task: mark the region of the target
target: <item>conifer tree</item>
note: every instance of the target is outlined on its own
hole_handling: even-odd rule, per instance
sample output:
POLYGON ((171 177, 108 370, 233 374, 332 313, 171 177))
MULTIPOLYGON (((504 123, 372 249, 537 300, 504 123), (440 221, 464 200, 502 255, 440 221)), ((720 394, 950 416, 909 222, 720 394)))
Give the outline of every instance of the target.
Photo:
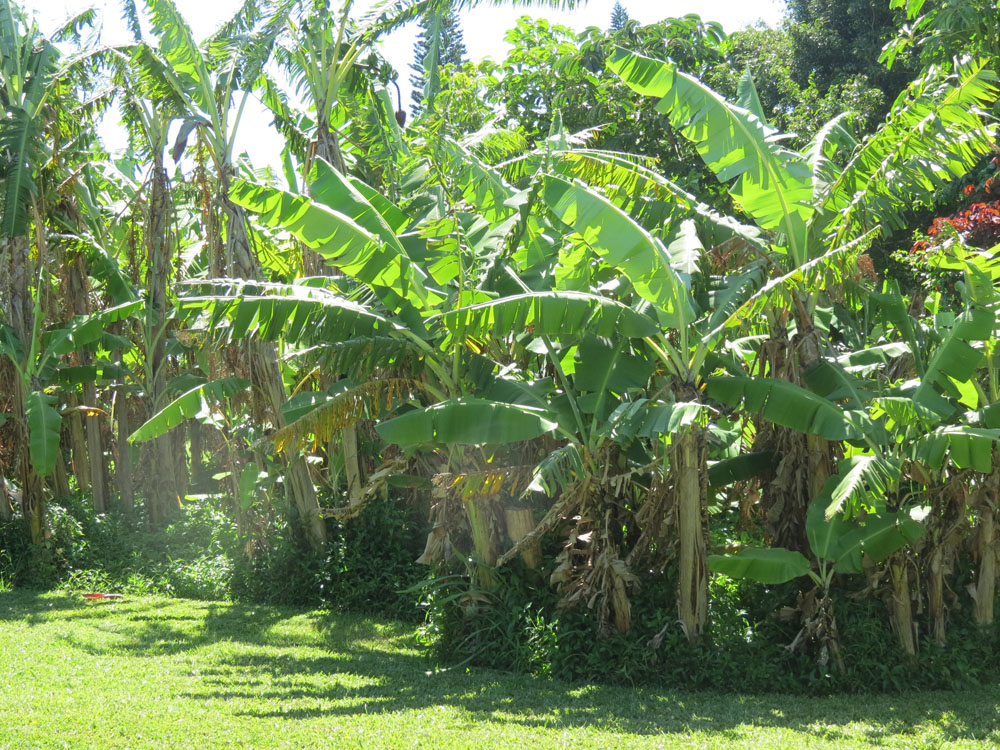
POLYGON ((612 11, 610 26, 610 30, 611 32, 622 30, 630 19, 626 10, 621 3, 616 0, 615 4, 612 11))
MULTIPOLYGON (((420 33, 414 47, 414 62, 411 66, 412 74, 410 78, 412 89, 411 95, 414 115, 419 113, 424 97, 426 82, 425 74, 429 65, 428 55, 433 44, 435 14, 431 13, 422 17, 420 23, 420 33)), ((460 66, 466 61, 466 50, 457 11, 452 6, 440 15, 440 27, 437 43, 438 47, 437 64, 443 66, 449 64, 460 66)))

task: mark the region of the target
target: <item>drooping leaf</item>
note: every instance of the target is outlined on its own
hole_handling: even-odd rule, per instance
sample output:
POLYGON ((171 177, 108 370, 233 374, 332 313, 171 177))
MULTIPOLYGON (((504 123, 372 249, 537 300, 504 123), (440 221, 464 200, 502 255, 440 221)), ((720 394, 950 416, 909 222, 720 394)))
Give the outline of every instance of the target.
POLYGON ((313 442, 321 445, 329 442, 335 430, 352 426, 365 416, 376 420, 383 413, 414 396, 419 387, 418 382, 404 378, 380 378, 357 384, 342 380, 327 393, 317 395, 308 407, 299 409, 289 416, 289 423, 272 434, 269 438, 278 452, 295 451, 304 446, 307 438, 311 436, 313 442))
POLYGON ((708 467, 708 479, 710 488, 719 488, 760 475, 776 465, 777 454, 772 451, 759 451, 717 461, 708 467))
POLYGON ((917 438, 909 446, 910 456, 936 470, 942 469, 946 455, 955 467, 961 469, 970 468, 982 473, 992 472, 992 454, 1000 439, 1000 429, 987 429, 964 426, 942 426, 917 438))
POLYGON ((847 517, 854 516, 865 503, 866 498, 870 495, 882 497, 899 481, 900 468, 894 461, 878 455, 859 455, 840 460, 836 476, 837 482, 830 490, 830 501, 824 514, 828 520, 842 511, 847 506, 847 517))
POLYGON ((992 148, 994 128, 986 124, 985 114, 995 100, 997 77, 986 59, 961 60, 951 69, 932 67, 898 100, 886 121, 877 132, 867 138, 827 190, 829 197, 827 202, 834 244, 840 244, 877 225, 893 229, 904 229, 916 201, 931 204, 935 192, 948 182, 964 175, 992 148))
POLYGON ((745 548, 734 554, 708 556, 708 564, 711 571, 739 579, 746 578, 766 584, 780 584, 809 573, 811 568, 808 558, 799 552, 781 548, 745 548))
POLYGON ((185 392, 157 412, 128 437, 129 443, 142 443, 164 434, 181 423, 186 419, 193 418, 207 408, 222 403, 230 397, 245 390, 251 384, 248 380, 237 378, 224 378, 199 385, 185 392))
POLYGON ((241 472, 239 480, 239 498, 240 506, 243 510, 247 510, 254 505, 257 499, 256 495, 257 483, 260 475, 260 471, 256 462, 250 462, 245 466, 241 472))
POLYGON ((59 411, 55 408, 56 396, 39 391, 32 391, 27 395, 25 406, 29 436, 29 451, 34 471, 41 476, 47 476, 55 472, 59 449, 60 430, 62 421, 59 411))
POLYGON ((537 408, 469 398, 444 401, 425 408, 411 411, 377 425, 376 429, 386 442, 409 446, 434 443, 452 443, 472 445, 513 443, 534 439, 556 428, 557 424, 549 418, 547 412, 537 408))
POLYGON ((707 378, 706 392, 708 396, 733 406, 738 406, 742 403, 746 411, 760 414, 764 419, 798 431, 817 435, 828 440, 845 440, 862 438, 860 431, 845 412, 835 404, 794 384, 773 378, 756 378, 717 376, 707 378))
POLYGON ((674 328, 682 328, 693 322, 695 315, 689 290, 672 265, 672 256, 660 241, 653 237, 621 210, 579 182, 571 183, 560 178, 548 176, 544 178, 543 198, 553 212, 583 238, 595 253, 628 277, 639 296, 651 303, 659 312, 662 324, 674 328))
POLYGON ((807 225, 813 215, 811 171, 802 156, 782 147, 775 132, 750 111, 730 103, 696 79, 677 70, 674 65, 617 48, 607 64, 630 88, 643 95, 661 98, 655 109, 669 116, 671 125, 694 144, 705 163, 730 190, 732 197, 761 228, 782 231, 796 267, 810 258, 807 251, 807 225))
POLYGON ((510 296, 446 312, 428 319, 428 325, 438 318, 451 332, 461 332, 470 336, 483 336, 489 333, 499 336, 514 335, 528 331, 537 336, 579 336, 586 332, 608 337, 641 337, 654 336, 658 329, 654 321, 617 301, 597 295, 579 292, 538 292, 510 296))
POLYGON ((440 295, 426 288, 428 277, 417 265, 413 264, 398 241, 388 241, 380 234, 373 233, 346 215, 306 197, 236 179, 229 195, 235 203, 259 215, 262 223, 288 231, 340 269, 344 273, 371 287, 391 309, 399 309, 401 300, 406 300, 421 309, 434 305, 443 300, 440 295))

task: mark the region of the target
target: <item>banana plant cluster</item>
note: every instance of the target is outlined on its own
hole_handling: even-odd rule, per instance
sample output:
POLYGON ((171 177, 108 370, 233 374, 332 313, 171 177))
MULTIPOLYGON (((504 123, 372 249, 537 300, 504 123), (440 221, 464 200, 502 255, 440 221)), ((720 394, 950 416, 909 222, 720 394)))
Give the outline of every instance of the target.
POLYGON ((712 572, 771 585, 801 580, 800 632, 792 647, 808 647, 843 664, 832 600, 839 585, 885 595, 902 650, 915 659, 922 627, 944 642, 953 572, 964 558, 976 563, 970 594, 977 623, 991 624, 996 598, 1000 415, 996 346, 997 263, 954 236, 936 250, 935 263, 961 277, 957 307, 938 295, 909 299, 875 273, 865 252, 875 237, 905 230, 910 211, 989 152, 996 132, 983 116, 998 92, 987 63, 976 58, 929 70, 901 96, 883 127, 862 139, 844 115, 830 121, 800 153, 768 124, 748 76, 734 104, 667 62, 618 49, 607 64, 636 95, 655 97, 657 110, 694 149, 740 210, 721 215, 636 155, 588 148, 588 134, 566 134, 557 115, 548 137, 532 147, 497 130, 460 137, 430 108, 406 132, 397 124, 373 44, 383 32, 422 12, 441 13, 445 4, 422 0, 382 3, 360 22, 322 2, 248 3, 226 28, 199 46, 171 0, 146 0, 154 39, 144 39, 136 6, 126 1, 136 41, 94 57, 117 89, 133 143, 131 157, 69 171, 41 155, 46 97, 62 94, 68 72, 44 43, 21 44, 13 6, 0 2, 6 118, 0 140, 21 155, 3 164, 0 382, 13 384, 9 418, 23 442, 18 477, 35 542, 45 540, 44 482, 63 492, 89 463, 96 506, 106 457, 124 477, 135 447, 151 481, 139 490, 154 526, 176 509, 188 471, 210 454, 250 550, 279 486, 305 543, 323 551, 328 517, 347 520, 387 492, 428 500, 431 526, 421 560, 437 575, 468 573, 471 601, 485 601, 515 558, 543 573, 564 607, 587 607, 601 631, 631 629, 633 593, 647 571, 673 571, 678 627, 695 643, 710 633, 709 578, 712 572), (234 151, 244 103, 258 91, 287 141, 282 181, 248 168, 234 151), (313 109, 298 112, 269 62, 271 49, 313 109), (60 289, 77 290, 80 307, 59 318, 50 305, 60 289), (164 154, 170 132, 186 179, 172 185, 164 154), (738 544, 728 517, 752 518, 755 544, 738 544), (51 245, 80 264, 60 275, 51 245), (925 595, 929 604, 924 623, 912 603, 925 595))

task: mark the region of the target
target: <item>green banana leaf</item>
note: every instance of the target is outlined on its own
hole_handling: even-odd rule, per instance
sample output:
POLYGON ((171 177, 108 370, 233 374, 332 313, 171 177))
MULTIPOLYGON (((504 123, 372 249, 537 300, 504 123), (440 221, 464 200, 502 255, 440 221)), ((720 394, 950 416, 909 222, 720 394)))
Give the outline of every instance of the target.
POLYGON ((619 442, 627 443, 639 436, 659 440, 662 436, 671 435, 696 422, 707 407, 703 404, 691 402, 657 402, 644 398, 639 398, 632 402, 620 404, 608 418, 608 428, 612 437, 619 442))
POLYGON ((839 481, 836 475, 828 478, 821 493, 811 501, 807 510, 806 525, 805 529, 810 548, 817 558, 833 562, 839 559, 840 540, 851 530, 852 524, 841 515, 836 515, 828 519, 826 513, 832 491, 839 481))
MULTIPOLYGON (((307 197, 237 179, 231 188, 230 197, 233 202, 257 214, 263 224, 286 230, 335 265, 344 273, 371 287, 391 310, 400 310, 402 299, 421 309, 440 303, 444 299, 441 295, 426 288, 428 277, 419 266, 413 264, 395 237, 390 242, 380 233, 374 233, 344 214, 307 197)), ((376 211, 371 207, 372 216, 366 219, 367 224, 375 221, 376 211)))
POLYGON ((296 285, 232 282, 196 282, 184 285, 185 292, 178 302, 183 310, 207 311, 209 315, 207 326, 218 340, 230 341, 247 337, 269 340, 281 337, 288 341, 342 342, 397 331, 397 325, 362 305, 343 298, 327 290, 296 285))
POLYGON ((199 385, 185 392, 161 409, 130 435, 128 439, 130 443, 142 443, 160 436, 182 423, 186 419, 193 418, 210 405, 222 403, 230 397, 247 389, 251 381, 239 378, 224 378, 199 385))
POLYGON ((146 304, 142 301, 138 300, 129 302, 99 311, 89 315, 77 316, 70 320, 66 327, 46 333, 43 339, 44 356, 61 356, 80 350, 102 338, 108 325, 125 319, 142 312, 146 304))
POLYGON ((617 207, 579 182, 571 183, 561 178, 545 176, 542 197, 553 213, 583 238, 593 251, 628 277, 639 296, 651 303, 659 311, 662 324, 672 328, 682 328, 694 321, 695 314, 689 290, 671 264, 672 258, 667 248, 617 207))
POLYGON ((709 397, 735 407, 743 403, 746 411, 760 414, 764 419, 789 428, 835 441, 857 439, 863 437, 860 430, 843 410, 835 404, 797 385, 773 378, 758 378, 715 376, 706 379, 706 393, 709 397))
MULTIPOLYGON (((332 166, 321 159, 315 159, 308 176, 309 194, 313 200, 342 215, 347 217, 401 255, 406 257, 406 253, 397 236, 397 232, 390 223, 365 195, 361 191, 355 181, 343 176, 332 166)), ((398 208, 383 197, 380 203, 390 214, 395 222, 399 222, 399 217, 403 215, 398 208)))
POLYGON ((213 85, 206 61, 194 39, 190 28, 172 0, 146 0, 153 31, 159 41, 159 49, 166 63, 158 72, 177 98, 185 102, 193 114, 207 122, 211 120, 211 114, 215 108, 215 99, 213 85))
POLYGON ((247 510, 255 504, 257 498, 256 494, 258 481, 260 477, 260 471, 256 462, 250 462, 245 466, 241 472, 239 480, 239 498, 240 506, 243 510, 247 510))
POLYGON ((27 394, 25 406, 29 436, 29 452, 35 472, 41 476, 47 476, 55 472, 59 451, 60 430, 62 420, 59 411, 54 407, 56 396, 39 391, 33 391, 27 394))
POLYGON ((428 407, 411 411, 377 425, 376 429, 385 442, 407 446, 434 443, 452 443, 472 445, 513 443, 534 439, 558 427, 545 410, 526 406, 468 398, 462 398, 441 402, 428 407))
POLYGON ((865 517, 839 539, 834 569, 842 573, 859 573, 863 571, 862 554, 875 562, 881 562, 907 544, 920 539, 926 534, 926 527, 902 513, 884 513, 865 517))
POLYGON ((862 573, 862 556, 866 555, 875 562, 879 562, 907 544, 920 539, 926 534, 926 528, 903 512, 892 513, 883 511, 850 522, 840 515, 827 519, 826 514, 830 489, 836 484, 836 478, 831 478, 821 494, 811 502, 807 513, 806 530, 811 549, 818 558, 834 563, 836 571, 844 573, 862 573))
POLYGON ((541 163, 545 158, 552 161, 551 173, 570 179, 576 178, 592 187, 601 189, 614 203, 625 210, 636 201, 637 196, 654 199, 656 203, 675 210, 679 216, 695 214, 699 228, 709 233, 715 245, 735 236, 762 250, 766 250, 766 245, 762 242, 760 229, 755 226, 742 224, 735 218, 717 213, 695 196, 664 177, 652 168, 653 164, 643 164, 644 158, 628 153, 590 149, 575 149, 533 155, 541 163))
POLYGON ((106 385, 114 383, 122 383, 132 374, 127 368, 108 362, 102 362, 98 364, 81 366, 63 366, 56 369, 51 382, 64 386, 74 386, 82 383, 93 382, 99 385, 106 385))
MULTIPOLYGON (((963 383, 971 379, 983 362, 983 351, 972 346, 969 342, 989 340, 993 335, 996 322, 994 311, 982 308, 972 308, 960 314, 950 328, 944 328, 942 342, 935 350, 913 396, 914 402, 946 418, 954 414, 956 408, 940 396, 937 390, 948 389, 950 385, 944 375, 963 383)), ((915 352, 914 356, 921 356, 920 352, 915 352)))
POLYGON ((900 467, 896 462, 878 455, 860 455, 843 459, 839 462, 837 474, 833 475, 837 481, 829 489, 830 502, 824 514, 828 520, 843 511, 848 518, 857 514, 870 496, 883 497, 898 483, 900 476, 900 467))
POLYGON ((438 153, 441 162, 440 166, 448 172, 462 194, 463 199, 491 224, 500 222, 514 213, 508 202, 515 195, 515 190, 507 184, 496 170, 455 140, 446 137, 441 140, 441 147, 438 153))
POLYGON ((491 333, 503 336, 529 331, 536 336, 577 336, 587 332, 606 337, 646 337, 655 335, 658 329, 654 321, 619 302, 602 296, 580 292, 538 292, 511 296, 458 309, 427 318, 428 325, 439 319, 449 331, 477 337, 491 333))
POLYGON ((766 584, 780 584, 809 573, 811 569, 809 559, 799 552, 781 548, 745 548, 734 554, 708 556, 708 565, 712 572, 739 579, 746 578, 766 584))
POLYGON ((629 353, 622 337, 613 344, 610 340, 587 334, 578 347, 574 359, 573 384, 576 391, 603 394, 610 392, 620 393, 631 388, 645 388, 656 367, 656 362, 643 356, 641 352, 629 353))
POLYGON ((35 173, 46 158, 42 136, 46 117, 42 111, 59 55, 57 48, 42 36, 34 25, 22 32, 9 1, 0 6, 0 40, 4 62, 4 116, 0 126, 0 150, 5 154, 3 179, 0 188, 2 207, 0 219, 0 234, 5 237, 18 237, 27 234, 31 211, 31 196, 36 192, 35 173))
POLYGON ((727 486, 734 483, 755 477, 773 468, 777 463, 777 454, 772 451, 758 451, 716 461, 708 467, 708 475, 709 487, 715 489, 727 486))
POLYGON ((858 148, 827 190, 829 197, 824 206, 832 220, 833 244, 840 244, 854 238, 865 227, 883 225, 890 231, 907 228, 915 202, 933 203, 934 194, 949 182, 958 179, 972 169, 993 146, 992 128, 984 114, 989 112, 997 95, 997 77, 990 62, 982 58, 957 60, 955 66, 934 66, 913 84, 905 97, 900 97, 884 124, 858 148))
POLYGON ((936 429, 916 439, 910 445, 909 450, 911 458, 926 464, 935 470, 941 470, 947 455, 953 465, 959 469, 970 468, 982 473, 992 472, 992 454, 1000 439, 1000 429, 987 429, 964 426, 944 426, 936 429))
POLYGON ((776 133, 750 111, 729 103, 695 78, 677 70, 674 65, 617 48, 608 61, 608 67, 635 91, 645 96, 660 97, 656 110, 667 115, 672 126, 693 143, 704 161, 721 182, 729 184, 732 197, 762 229, 782 231, 796 267, 809 260, 807 249, 807 226, 814 213, 811 169, 803 157, 782 147, 776 133))

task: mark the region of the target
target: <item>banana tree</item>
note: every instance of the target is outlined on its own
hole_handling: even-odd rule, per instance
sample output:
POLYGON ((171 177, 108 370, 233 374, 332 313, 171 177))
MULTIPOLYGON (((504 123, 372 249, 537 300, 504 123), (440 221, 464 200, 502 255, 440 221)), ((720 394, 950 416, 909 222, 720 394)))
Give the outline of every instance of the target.
MULTIPOLYGON (((233 158, 235 138, 246 101, 291 10, 291 1, 246 6, 203 49, 196 44, 190 30, 172 0, 148 0, 152 29, 158 40, 158 47, 142 46, 139 61, 147 78, 161 80, 163 93, 184 116, 173 153, 179 157, 191 132, 196 130, 214 167, 217 180, 211 215, 219 214, 207 239, 214 273, 246 279, 259 279, 263 273, 249 236, 245 211, 230 200, 229 190, 236 173, 233 158)), ((287 398, 273 344, 250 342, 246 366, 253 380, 257 397, 278 428, 283 426, 282 406, 287 398)), ((307 466, 299 459, 287 462, 285 487, 305 528, 306 539, 318 551, 325 545, 326 531, 307 466)))
MULTIPOLYGON (((914 202, 931 202, 935 189, 970 169, 990 147, 992 130, 978 114, 996 97, 995 78, 982 61, 972 61, 952 72, 931 69, 898 101, 888 121, 874 134, 858 144, 840 116, 821 128, 805 152, 799 154, 783 146, 783 135, 768 127, 749 79, 743 82, 740 104, 731 104, 697 80, 677 70, 676 66, 619 49, 607 63, 635 92, 660 98, 656 108, 668 117, 672 126, 693 144, 743 212, 763 230, 771 245, 766 257, 776 290, 787 290, 766 305, 747 304, 734 318, 753 313, 766 316, 768 338, 761 347, 759 373, 797 383, 822 361, 827 346, 814 324, 815 309, 825 299, 822 285, 807 290, 802 281, 810 271, 835 262, 843 269, 876 231, 898 228, 914 202)), ((804 517, 810 500, 820 492, 840 453, 839 446, 820 436, 765 429, 772 437, 769 447, 798 460, 785 462, 787 481, 779 475, 765 485, 765 504, 781 511, 781 524, 771 530, 778 543, 805 550, 804 517)))
MULTIPOLYGON (((43 176, 43 166, 54 147, 46 144, 46 132, 59 130, 63 113, 61 96, 65 70, 59 66, 59 52, 17 6, 5 0, 0 5, 0 101, 4 114, 0 137, 4 158, 0 168, 0 190, 3 196, 3 210, 0 225, 0 314, 10 329, 9 341, 19 342, 5 347, 5 353, 15 369, 13 415, 21 427, 20 474, 24 515, 34 543, 41 543, 45 533, 45 513, 41 475, 55 469, 41 448, 51 445, 52 408, 35 377, 41 328, 41 303, 49 256, 46 200, 40 194, 39 183, 43 176), (32 242, 37 250, 37 264, 32 262, 32 242), (40 468, 34 464, 36 456, 44 460, 40 468)), ((67 25, 71 31, 75 26, 76 18, 67 25)))
MULTIPOLYGON (((840 650, 838 630, 830 596, 830 588, 835 574, 860 574, 863 570, 863 558, 879 564, 908 544, 921 539, 926 532, 925 527, 906 513, 886 511, 885 502, 877 497, 870 497, 870 511, 849 520, 839 516, 830 519, 828 511, 837 490, 843 482, 842 476, 834 475, 828 481, 823 493, 811 502, 807 517, 806 530, 815 565, 799 551, 776 547, 746 547, 734 554, 712 555, 708 559, 712 571, 736 578, 745 578, 771 585, 783 583, 807 575, 815 585, 815 590, 806 596, 810 606, 803 607, 804 621, 802 628, 790 646, 792 650, 812 640, 820 646, 819 660, 824 664, 832 657, 837 671, 844 672, 844 661, 840 650)), ((909 591, 898 590, 893 593, 909 600, 909 591)))

